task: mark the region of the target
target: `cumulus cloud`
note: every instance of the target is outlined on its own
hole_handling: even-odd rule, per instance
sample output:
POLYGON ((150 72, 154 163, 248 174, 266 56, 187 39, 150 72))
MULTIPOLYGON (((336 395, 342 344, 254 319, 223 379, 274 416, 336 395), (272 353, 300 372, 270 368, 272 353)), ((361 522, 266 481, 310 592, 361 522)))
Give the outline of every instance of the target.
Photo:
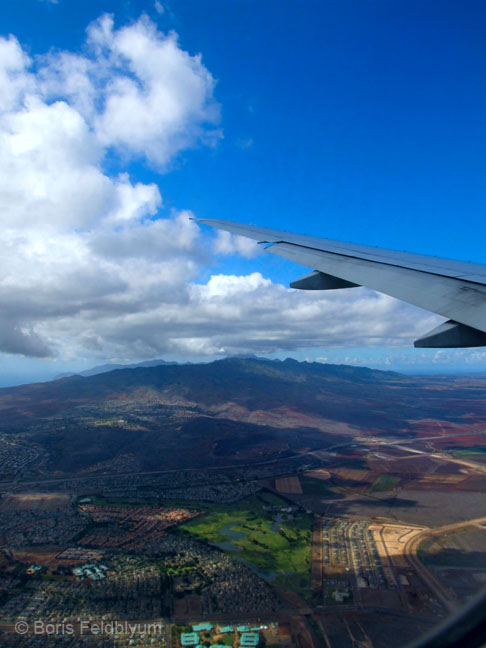
MULTIPOLYGON (((114 30, 112 16, 105 16, 89 28, 89 43, 104 63, 108 74, 100 74, 98 81, 101 85, 103 94, 103 109, 95 120, 97 135, 103 143, 141 156, 161 166, 166 165, 176 154, 202 140, 207 144, 216 142, 222 133, 216 128, 207 128, 219 122, 219 105, 212 100, 215 81, 203 64, 200 55, 191 56, 179 47, 176 33, 161 35, 149 18, 143 17, 133 25, 114 30)), ((98 65, 97 70, 104 69, 98 65)))
MULTIPOLYGON (((66 358, 98 356, 113 359, 137 359, 167 354, 205 355, 294 350, 301 348, 345 345, 406 344, 437 323, 438 318, 384 296, 362 289, 322 293, 289 290, 255 272, 240 276, 217 274, 204 283, 197 279, 209 260, 209 250, 190 212, 174 210, 162 218, 163 200, 157 184, 141 182, 124 172, 109 174, 105 167, 106 156, 121 153, 165 170, 181 151, 197 145, 212 145, 219 139, 219 107, 214 98, 215 81, 199 56, 192 56, 180 47, 176 34, 162 34, 146 17, 115 30, 113 18, 105 15, 89 27, 86 48, 81 52, 56 51, 31 60, 14 37, 0 40, 0 305, 0 352, 37 357, 59 354, 66 358)), ((213 253, 220 255, 238 254, 249 259, 261 252, 256 242, 223 232, 214 238, 213 253)))
POLYGON ((122 146, 126 155, 144 157, 152 163, 165 165, 183 149, 208 139, 218 118, 218 107, 213 97, 214 81, 197 56, 193 57, 178 47, 176 34, 162 35, 146 17, 116 31, 112 18, 106 15, 89 27, 85 53, 55 52, 30 60, 14 37, 0 38, 0 249, 1 351, 43 357, 62 347, 62 340, 80 339, 82 345, 103 347, 102 337, 79 329, 112 313, 124 315, 157 306, 166 299, 173 300, 197 271, 195 243, 199 228, 187 218, 191 214, 173 212, 169 218, 160 218, 162 198, 157 185, 133 181, 126 172, 115 176, 105 173, 103 165, 107 153, 122 146))
POLYGON ((63 51, 51 53, 40 59, 43 63, 37 75, 41 91, 48 97, 62 96, 82 115, 103 147, 112 147, 129 156, 143 158, 162 170, 180 151, 200 144, 213 145, 223 136, 218 126, 220 118, 219 106, 213 99, 215 80, 203 64, 200 55, 192 56, 180 48, 177 33, 162 34, 148 17, 143 16, 133 24, 115 30, 113 16, 106 14, 89 26, 85 55, 63 51))
POLYGON ((257 255, 260 250, 257 241, 237 235, 232 234, 228 232, 219 230, 214 243, 214 253, 219 254, 228 255, 236 253, 247 258, 251 258, 257 255))

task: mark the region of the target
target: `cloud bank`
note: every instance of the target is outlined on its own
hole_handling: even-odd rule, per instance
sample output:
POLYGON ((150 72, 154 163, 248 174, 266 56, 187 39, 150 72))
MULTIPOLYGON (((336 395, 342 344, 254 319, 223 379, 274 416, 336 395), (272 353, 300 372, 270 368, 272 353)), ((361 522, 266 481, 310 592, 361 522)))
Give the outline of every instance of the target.
MULTIPOLYGON (((174 211, 162 217, 163 200, 158 185, 141 182, 125 173, 113 175, 106 171, 108 155, 123 160, 137 160, 163 173, 182 151, 198 146, 215 146, 221 137, 219 106, 214 96, 215 81, 200 58, 181 49, 175 33, 162 34, 147 17, 115 30, 113 17, 104 15, 89 27, 83 52, 56 51, 30 59, 14 36, 0 39, 0 352, 36 357, 60 356, 66 359, 96 356, 111 359, 137 359, 169 354, 184 356, 280 351, 322 346, 405 344, 436 324, 438 318, 363 288, 322 294, 292 291, 254 272, 245 276, 213 275, 205 285, 196 281, 201 270, 210 260, 205 237, 186 211, 174 211)), ((213 242, 214 255, 239 254, 248 258, 260 253, 253 242, 222 233, 213 242)))

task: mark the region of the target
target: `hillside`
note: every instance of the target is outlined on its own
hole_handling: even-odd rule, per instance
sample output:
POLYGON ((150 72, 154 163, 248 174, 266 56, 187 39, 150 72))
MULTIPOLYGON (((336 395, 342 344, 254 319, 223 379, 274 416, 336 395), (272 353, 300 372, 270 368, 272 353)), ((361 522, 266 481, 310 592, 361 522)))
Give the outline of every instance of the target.
POLYGON ((222 465, 236 461, 241 462, 322 448, 349 440, 358 435, 384 436, 397 438, 415 436, 425 424, 433 429, 475 430, 486 419, 485 376, 465 376, 414 377, 356 367, 256 359, 227 359, 207 364, 193 365, 162 365, 116 370, 88 377, 74 376, 50 382, 0 389, 1 432, 23 436, 43 448, 49 456, 48 470, 77 471, 127 455, 133 457, 137 467, 151 469, 170 465, 222 465))

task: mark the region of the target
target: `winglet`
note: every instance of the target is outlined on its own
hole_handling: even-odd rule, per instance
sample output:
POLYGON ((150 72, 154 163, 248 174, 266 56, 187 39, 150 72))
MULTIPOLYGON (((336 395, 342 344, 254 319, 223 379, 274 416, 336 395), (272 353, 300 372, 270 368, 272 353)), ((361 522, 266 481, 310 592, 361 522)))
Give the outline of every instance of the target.
POLYGON ((414 342, 415 348, 450 348, 473 347, 486 346, 486 333, 472 327, 456 322, 452 320, 448 320, 432 330, 414 342))

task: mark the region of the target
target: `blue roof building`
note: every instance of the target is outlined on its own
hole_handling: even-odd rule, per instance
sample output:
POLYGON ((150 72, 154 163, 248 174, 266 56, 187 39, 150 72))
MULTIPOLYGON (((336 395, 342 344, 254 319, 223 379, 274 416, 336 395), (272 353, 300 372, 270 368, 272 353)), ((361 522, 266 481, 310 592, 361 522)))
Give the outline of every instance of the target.
POLYGON ((246 625, 241 625, 236 627, 237 631, 240 633, 248 632, 249 631, 249 627, 246 625))
POLYGON ((221 628, 220 626, 219 632, 222 634, 230 633, 234 631, 234 630, 233 626, 222 626, 221 628))
POLYGON ((241 635, 240 642, 240 646, 245 648, 250 647, 256 647, 259 642, 259 635, 255 633, 247 632, 241 635))
POLYGON ((195 632, 192 632, 188 633, 182 633, 181 636, 181 642, 182 646, 195 646, 200 643, 199 642, 199 635, 195 632))
POLYGON ((211 631, 212 630, 214 626, 210 623, 206 622, 207 623, 201 623, 196 625, 192 625, 192 630, 195 632, 207 631, 211 631))

